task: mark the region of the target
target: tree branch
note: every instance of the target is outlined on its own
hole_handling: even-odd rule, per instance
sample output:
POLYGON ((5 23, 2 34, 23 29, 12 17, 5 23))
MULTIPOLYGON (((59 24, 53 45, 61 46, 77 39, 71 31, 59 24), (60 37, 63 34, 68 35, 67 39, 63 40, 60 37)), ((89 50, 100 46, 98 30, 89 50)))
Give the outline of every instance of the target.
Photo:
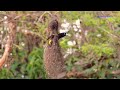
POLYGON ((4 64, 8 59, 9 55, 12 50, 13 43, 16 35, 16 24, 14 20, 12 19, 8 19, 8 24, 9 32, 8 30, 9 34, 8 32, 9 36, 9 37, 5 46, 5 50, 1 59, 0 60, 0 67, 1 69, 4 64))

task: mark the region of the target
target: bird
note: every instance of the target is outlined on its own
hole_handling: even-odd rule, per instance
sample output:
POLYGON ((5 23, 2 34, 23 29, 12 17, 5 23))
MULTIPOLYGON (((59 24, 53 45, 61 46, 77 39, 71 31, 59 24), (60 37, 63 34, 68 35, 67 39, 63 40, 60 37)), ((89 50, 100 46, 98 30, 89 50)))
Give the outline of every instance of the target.
POLYGON ((60 39, 64 37, 65 35, 66 37, 66 33, 59 33, 58 35, 58 39, 60 39))
POLYGON ((61 48, 59 44, 59 39, 64 38, 62 37, 66 36, 66 33, 57 33, 59 32, 58 29, 58 20, 54 19, 52 20, 51 20, 48 26, 47 34, 46 35, 47 39, 47 43, 45 44, 43 58, 44 56, 44 65, 48 78, 52 79, 56 79, 60 78, 59 75, 61 75, 59 74, 64 75, 60 73, 62 73, 65 72, 65 64, 62 53, 61 52, 61 48))

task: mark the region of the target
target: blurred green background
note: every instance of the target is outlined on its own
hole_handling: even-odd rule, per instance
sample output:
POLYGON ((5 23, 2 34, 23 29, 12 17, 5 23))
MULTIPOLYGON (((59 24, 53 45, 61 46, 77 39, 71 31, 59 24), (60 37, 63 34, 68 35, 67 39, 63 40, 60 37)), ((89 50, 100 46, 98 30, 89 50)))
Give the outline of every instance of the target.
MULTIPOLYGON (((26 30, 36 33, 33 35, 27 34, 17 32, 16 39, 15 43, 14 43, 12 52, 9 56, 9 60, 5 63, 4 67, 0 70, 0 79, 46 79, 47 77, 44 67, 43 63, 44 45, 45 35, 44 33, 51 18, 50 15, 51 14, 56 15, 60 23, 60 32, 67 32, 67 36, 66 36, 60 40, 60 42, 61 50, 64 56, 67 71, 73 73, 72 75, 68 75, 67 79, 83 78, 92 79, 90 78, 97 79, 113 79, 120 78, 119 74, 120 62, 120 12, 118 11, 48 11, 50 14, 44 14, 46 12, 44 11, 1 11, 0 14, 0 19, 2 19, 7 15, 21 16, 21 18, 17 19, 17 28, 19 28, 22 30, 26 30), (41 19, 41 15, 44 15, 42 18, 41 19), (80 74, 75 74, 78 73, 82 73, 82 75, 80 74)), ((1 41, 0 46, 1 46, 0 51, 0 56, 1 58, 4 51, 2 47, 5 38, 7 34, 3 23, 1 23, 0 28, 1 41)))

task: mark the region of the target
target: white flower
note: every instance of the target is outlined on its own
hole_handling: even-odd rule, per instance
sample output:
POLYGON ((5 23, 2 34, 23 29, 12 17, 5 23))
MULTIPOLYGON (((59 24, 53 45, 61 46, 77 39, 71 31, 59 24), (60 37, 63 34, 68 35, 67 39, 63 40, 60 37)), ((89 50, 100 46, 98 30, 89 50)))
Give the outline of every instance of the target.
POLYGON ((7 24, 9 22, 5 21, 4 20, 4 24, 7 24))
POLYGON ((78 31, 78 29, 74 24, 73 27, 74 31, 78 31))
POLYGON ((2 29, 1 34, 3 34, 4 33, 2 29))
POLYGON ((24 75, 20 76, 23 78, 24 78, 24 75))
POLYGON ((20 27, 17 27, 17 33, 20 29, 20 27))
POLYGON ((97 34, 97 37, 101 37, 101 34, 97 34))
POLYGON ((97 69, 92 69, 96 72, 97 72, 97 69))
POLYGON ((68 41, 67 44, 71 46, 73 45, 72 41, 68 41))
POLYGON ((12 53, 9 54, 12 55, 12 53))
POLYGON ((6 28, 6 31, 9 31, 9 28, 6 28))
POLYGON ((66 54, 62 57, 65 58, 70 54, 66 54))
POLYGON ((66 53, 69 54, 71 54, 75 52, 75 49, 69 48, 68 48, 66 53))
POLYGON ((68 28, 70 24, 68 23, 63 23, 62 22, 61 27, 65 28, 68 28))
POLYGON ((22 41, 21 44, 22 46, 26 46, 25 45, 22 41))
POLYGON ((9 36, 7 36, 7 39, 9 39, 9 36))
POLYGON ((61 25, 61 27, 66 28, 68 28, 70 25, 71 24, 67 22, 65 18, 63 22, 61 25))
POLYGON ((64 33, 66 31, 62 29, 59 30, 60 33, 64 33))
POLYGON ((81 32, 81 29, 79 29, 79 32, 81 32))
POLYGON ((69 29, 60 29, 59 31, 60 33, 64 33, 69 31, 69 29))
POLYGON ((76 28, 76 25, 73 25, 73 28, 76 28))
POLYGON ((85 31, 85 35, 87 35, 88 31, 85 31))
POLYGON ((76 25, 79 26, 80 26, 80 19, 76 20, 76 25))
POLYGON ((72 48, 68 48, 67 51, 68 54, 72 54, 72 48))
POLYGON ((81 37, 80 36, 79 33, 76 33, 75 36, 77 38, 81 37))
POLYGON ((25 30, 24 32, 27 33, 29 31, 25 30))
POLYGON ((109 68, 112 69, 112 67, 109 68))
POLYGON ((7 64, 5 64, 4 67, 7 67, 7 64))
POLYGON ((71 36, 71 34, 66 33, 67 36, 71 36))
POLYGON ((81 28, 80 25, 77 25, 78 28, 81 28))
POLYGON ((70 46, 74 46, 76 43, 76 41, 69 41, 66 43, 70 46))
POLYGON ((65 30, 64 28, 65 32, 68 32, 70 30, 66 28, 65 30))
POLYGON ((81 28, 80 25, 80 19, 79 19, 77 20, 76 21, 76 22, 72 23, 76 25, 73 25, 73 28, 77 28, 75 27, 80 28, 81 28))
POLYGON ((76 41, 73 41, 73 44, 76 45, 76 41))
POLYGON ((7 18, 7 16, 4 16, 5 21, 7 18))
POLYGON ((67 23, 66 19, 64 19, 63 22, 66 23, 67 23))
POLYGON ((78 29, 76 28, 74 28, 74 31, 78 31, 78 29))

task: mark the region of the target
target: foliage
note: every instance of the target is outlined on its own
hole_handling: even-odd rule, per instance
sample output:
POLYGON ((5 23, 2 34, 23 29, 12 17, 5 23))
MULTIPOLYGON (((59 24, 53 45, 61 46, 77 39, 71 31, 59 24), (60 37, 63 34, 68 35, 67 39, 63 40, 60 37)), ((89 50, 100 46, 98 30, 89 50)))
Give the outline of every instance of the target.
MULTIPOLYGON (((7 68, 3 68, 1 72, 0 73, 0 78, 3 79, 7 78, 10 79, 24 79, 22 78, 29 79, 37 79, 44 78, 42 79, 46 78, 46 76, 43 64, 43 48, 34 48, 34 50, 30 53, 28 57, 28 61, 27 62, 23 61, 25 62, 15 60, 15 62, 11 65, 9 69, 7 68)), ((25 55, 23 54, 22 53, 20 57, 22 57, 25 55)))
MULTIPOLYGON (((112 72, 120 69, 120 27, 119 23, 120 19, 120 12, 118 11, 114 11, 104 12, 104 15, 110 15, 110 17, 105 17, 103 18, 99 16, 102 16, 101 11, 58 11, 60 12, 52 11, 49 12, 53 14, 58 13, 56 14, 62 24, 65 18, 67 22, 71 25, 77 20, 80 19, 82 23, 80 29, 83 28, 83 30, 87 31, 87 34, 85 35, 86 41, 85 43, 81 45, 82 38, 79 37, 83 34, 81 33, 83 32, 75 31, 72 27, 72 25, 67 33, 68 35, 60 40, 60 42, 61 50, 65 58, 66 69, 69 73, 74 71, 79 72, 84 74, 80 76, 75 75, 72 77, 68 77, 68 79, 83 78, 82 76, 86 76, 84 77, 90 79, 103 79, 120 78, 119 74, 113 74, 112 72), (76 41, 75 45, 68 45, 69 40, 70 41, 76 41), (74 50, 70 53, 66 52, 69 50, 74 50), (76 34, 79 34, 80 36, 75 38, 76 34)), ((45 15, 46 19, 45 21, 39 21, 40 16, 43 14, 43 11, 37 12, 39 11, 33 11, 29 12, 27 11, 21 12, 23 11, 17 11, 9 12, 1 11, 0 13, 4 15, 10 14, 9 15, 23 16, 17 20, 17 24, 20 29, 28 30, 35 33, 35 35, 25 35, 22 33, 17 32, 16 39, 12 52, 12 56, 11 54, 12 59, 7 67, 4 65, 0 72, 0 79, 46 79, 47 77, 44 67, 43 58, 43 53, 44 55, 43 48, 46 39, 45 35, 45 31, 47 27, 49 21, 51 17, 47 14, 45 15), (20 43, 24 43, 24 45, 22 44, 20 43), (37 35, 38 37, 34 36, 37 35)), ((4 52, 4 50, 0 48, 0 54, 4 52)), ((1 24, 0 26, 1 28, 5 25, 1 24)), ((3 17, 4 16, 0 16, 2 19, 3 17)), ((0 33, 1 35, 1 30, 0 33)))
POLYGON ((105 55, 105 56, 109 57, 110 56, 114 53, 114 49, 109 47, 107 44, 93 45, 85 44, 85 45, 81 47, 81 49, 83 53, 85 56, 93 52, 95 55, 100 57, 105 55))
POLYGON ((38 75, 42 75, 39 77, 44 78, 46 78, 46 76, 43 63, 43 48, 35 48, 30 54, 28 58, 29 60, 29 64, 26 68, 29 73, 27 74, 32 76, 29 77, 31 78, 37 78, 40 76, 38 75), (37 74, 37 75, 36 76, 36 74, 37 74))

